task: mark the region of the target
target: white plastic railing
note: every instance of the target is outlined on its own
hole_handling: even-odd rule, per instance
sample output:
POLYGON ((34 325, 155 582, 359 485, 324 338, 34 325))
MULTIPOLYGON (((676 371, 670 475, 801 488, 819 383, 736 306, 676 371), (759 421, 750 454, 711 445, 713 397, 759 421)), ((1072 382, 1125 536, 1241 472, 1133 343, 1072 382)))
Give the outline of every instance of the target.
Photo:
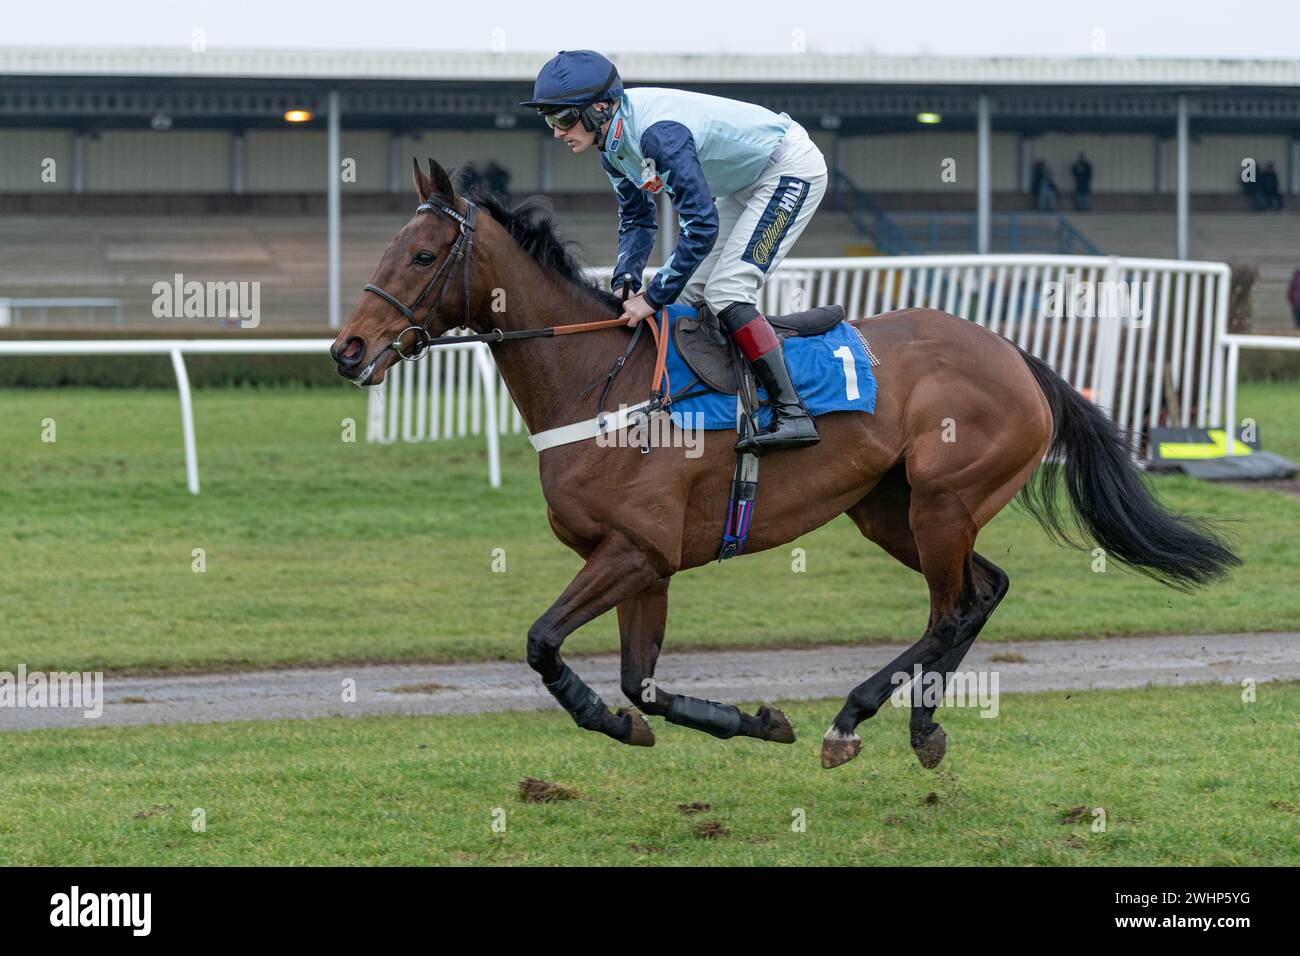
MULTIPOLYGON (((317 354, 327 361, 332 339, 268 339, 254 340, 191 339, 183 340, 0 341, 0 355, 25 356, 70 355, 169 355, 176 375, 180 400, 187 483, 190 493, 197 495, 200 489, 196 442, 190 385, 184 359, 184 354, 317 354)), ((472 360, 476 373, 475 381, 485 383, 482 392, 487 424, 485 429, 488 454, 489 484, 495 488, 501 484, 498 433, 496 425, 496 390, 486 385, 495 381, 497 375, 488 347, 481 343, 464 343, 441 348, 463 352, 466 364, 472 360)))
POLYGON ((19 317, 24 310, 35 309, 40 317, 39 325, 47 325, 48 309, 74 309, 86 311, 93 319, 97 309, 106 309, 112 312, 115 326, 119 327, 123 326, 123 303, 121 299, 105 298, 30 297, 26 298, 0 297, 0 328, 20 324, 19 317))
POLYGON ((1236 447, 1236 434, 1242 423, 1237 420, 1237 402, 1236 387, 1240 349, 1300 351, 1300 336, 1287 336, 1255 334, 1228 333, 1225 328, 1218 337, 1219 344, 1226 354, 1226 379, 1229 384, 1226 396, 1226 409, 1224 421, 1232 423, 1233 428, 1225 428, 1226 452, 1228 456, 1234 456, 1236 447))
POLYGON ((468 343, 478 346, 471 354, 465 345, 440 346, 428 349, 423 357, 414 363, 399 363, 389 368, 382 384, 369 390, 367 441, 386 444, 400 440, 410 443, 479 434, 485 426, 491 426, 491 434, 522 431, 522 420, 494 363, 489 347, 483 343, 468 343))

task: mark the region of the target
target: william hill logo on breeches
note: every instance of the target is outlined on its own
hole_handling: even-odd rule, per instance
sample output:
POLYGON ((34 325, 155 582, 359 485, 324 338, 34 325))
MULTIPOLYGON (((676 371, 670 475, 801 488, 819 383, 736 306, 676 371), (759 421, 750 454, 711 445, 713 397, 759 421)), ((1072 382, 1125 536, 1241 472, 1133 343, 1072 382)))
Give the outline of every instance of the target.
POLYGON ((807 194, 809 183, 801 179, 783 176, 759 221, 742 258, 766 272, 791 224, 795 221, 807 194))

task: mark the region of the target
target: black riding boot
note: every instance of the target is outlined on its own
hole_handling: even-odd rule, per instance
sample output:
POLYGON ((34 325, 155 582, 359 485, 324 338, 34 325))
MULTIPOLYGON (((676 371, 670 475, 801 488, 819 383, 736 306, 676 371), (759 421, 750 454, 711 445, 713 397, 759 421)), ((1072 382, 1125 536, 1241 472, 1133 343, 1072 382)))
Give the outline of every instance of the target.
POLYGON ((801 447, 817 443, 820 439, 814 421, 805 408, 789 376, 780 341, 765 318, 753 305, 735 302, 718 314, 724 327, 737 342, 766 393, 773 412, 773 421, 769 428, 738 442, 735 447, 736 451, 762 455, 770 451, 801 447))

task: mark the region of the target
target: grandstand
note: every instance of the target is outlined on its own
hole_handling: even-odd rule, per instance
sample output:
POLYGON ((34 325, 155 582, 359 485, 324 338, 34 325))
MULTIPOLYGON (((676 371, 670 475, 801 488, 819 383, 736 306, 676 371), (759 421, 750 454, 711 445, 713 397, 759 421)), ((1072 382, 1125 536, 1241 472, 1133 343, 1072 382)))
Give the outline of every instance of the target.
MULTIPOLYGON (((356 179, 340 182, 340 290, 344 315, 410 205, 410 156, 432 156, 445 164, 496 162, 508 172, 514 197, 541 191, 553 197, 563 228, 593 265, 613 261, 615 200, 593 156, 570 156, 529 113, 517 107, 548 54, 0 49, 0 299, 117 298, 128 323, 154 325, 152 285, 181 272, 188 281, 260 281, 263 321, 276 327, 325 327, 329 321, 328 159, 331 94, 336 94, 340 158, 352 162, 356 179), (312 114, 304 123, 289 123, 284 116, 295 108, 312 114)), ((1256 328, 1290 327, 1284 287, 1300 261, 1300 224, 1294 211, 1300 182, 1300 62, 819 56, 754 57, 622 55, 611 53, 630 86, 668 84, 751 100, 789 113, 807 127, 837 172, 836 185, 794 253, 799 256, 921 252, 969 253, 980 248, 980 141, 985 134, 988 251, 1077 252, 1254 262, 1261 269, 1253 303, 1256 328), (1239 182, 1243 160, 1276 163, 1288 207, 1280 213, 1250 213, 1239 182), (1095 165, 1093 212, 1072 212, 1066 170, 1080 151, 1095 165), (1031 166, 1047 160, 1062 191, 1059 212, 1037 213, 1027 189, 1031 166), (954 162, 954 182, 939 175, 945 159, 954 162), (1187 173, 1179 176, 1180 143, 1187 173)), ((107 321, 105 313, 62 306, 40 313, 50 322, 107 321)), ((30 310, 0 314, 17 326, 37 321, 30 310)))

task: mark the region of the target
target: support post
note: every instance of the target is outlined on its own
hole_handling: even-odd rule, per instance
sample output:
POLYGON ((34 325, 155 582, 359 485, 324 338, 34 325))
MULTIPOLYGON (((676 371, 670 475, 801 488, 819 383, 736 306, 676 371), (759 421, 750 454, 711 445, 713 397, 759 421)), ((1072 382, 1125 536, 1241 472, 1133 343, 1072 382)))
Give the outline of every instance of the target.
POLYGON ((1300 138, 1292 137, 1288 143, 1288 179, 1287 192, 1294 195, 1300 192, 1300 138))
POLYGON ((184 449, 188 491, 194 495, 198 495, 200 490, 191 390, 183 355, 179 349, 174 349, 169 353, 177 382, 180 399, 184 449))
POLYGON ((1177 259, 1188 260, 1189 177, 1188 104, 1186 95, 1179 95, 1177 103, 1177 259))
POLYGON ((231 169, 231 190, 233 194, 238 195, 244 194, 246 190, 246 138, 244 130, 234 130, 231 135, 231 151, 230 155, 231 169))
POLYGON ((340 115, 339 94, 337 90, 331 90, 328 95, 328 171, 327 190, 328 224, 328 307, 330 329, 339 329, 341 324, 340 307, 340 229, 341 209, 340 182, 340 115))
POLYGON ((1110 256, 1104 271, 1103 294, 1096 297, 1097 314, 1096 349, 1094 356, 1095 373, 1093 383, 1094 401, 1109 417, 1113 417, 1114 398, 1122 323, 1124 319, 1118 308, 1118 291, 1120 287, 1121 273, 1118 256, 1110 256))
POLYGON ((991 116, 990 98, 987 94, 979 94, 977 102, 977 251, 981 255, 989 253, 991 242, 991 116))
POLYGON ((501 487, 501 480, 497 406, 497 383, 499 379, 499 373, 491 356, 490 348, 485 343, 474 343, 474 358, 480 370, 480 381, 484 390, 484 412, 488 457, 489 483, 492 488, 501 487))
POLYGON ((1237 413, 1237 386, 1239 351, 1239 346, 1233 342, 1228 345, 1227 364, 1225 379, 1226 403, 1225 426, 1227 453, 1229 457, 1234 456, 1237 427, 1236 417, 1237 413))
POLYGON ((85 190, 85 150, 86 136, 84 131, 78 129, 73 135, 72 141, 71 158, 72 167, 71 186, 73 194, 82 194, 85 190))

